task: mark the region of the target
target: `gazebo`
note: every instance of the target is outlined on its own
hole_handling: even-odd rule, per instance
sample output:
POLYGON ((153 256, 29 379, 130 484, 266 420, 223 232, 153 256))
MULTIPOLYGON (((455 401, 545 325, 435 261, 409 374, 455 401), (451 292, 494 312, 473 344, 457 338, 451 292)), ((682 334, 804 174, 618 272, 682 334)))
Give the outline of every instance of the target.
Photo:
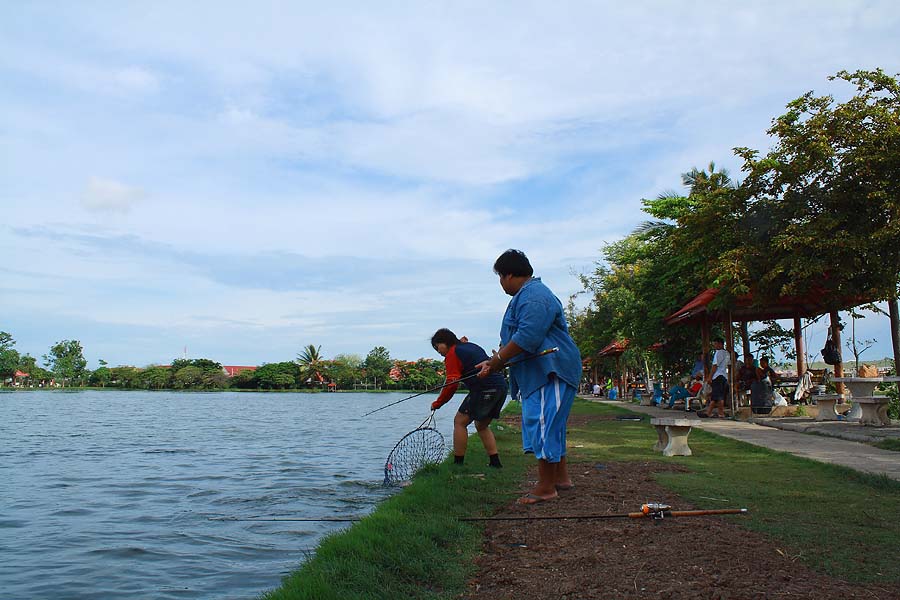
POLYGON ((598 352, 596 356, 599 358, 615 358, 616 364, 616 370, 618 382, 618 388, 619 398, 623 398, 626 387, 625 377, 622 371, 621 364, 621 355, 626 351, 630 344, 630 342, 627 338, 622 340, 614 340, 598 352))
MULTIPOLYGON (((742 322, 784 319, 792 319, 797 360, 797 373, 800 378, 807 370, 801 324, 801 318, 812 318, 826 313, 830 314, 830 332, 835 345, 839 348, 841 343, 838 310, 851 308, 870 301, 866 298, 843 299, 840 303, 834 303, 825 289, 813 289, 801 296, 782 296, 775 301, 757 302, 752 293, 741 296, 719 309, 711 309, 710 305, 719 293, 718 289, 710 288, 703 291, 677 311, 665 318, 664 322, 668 325, 699 323, 701 327, 702 344, 704 356, 708 355, 710 327, 714 321, 723 321, 725 325, 726 347, 732 351, 732 361, 734 357, 733 348, 734 344, 733 321, 742 322)), ((835 367, 835 377, 843 376, 843 367, 839 362, 835 367)), ((733 361, 732 374, 735 366, 733 361)))

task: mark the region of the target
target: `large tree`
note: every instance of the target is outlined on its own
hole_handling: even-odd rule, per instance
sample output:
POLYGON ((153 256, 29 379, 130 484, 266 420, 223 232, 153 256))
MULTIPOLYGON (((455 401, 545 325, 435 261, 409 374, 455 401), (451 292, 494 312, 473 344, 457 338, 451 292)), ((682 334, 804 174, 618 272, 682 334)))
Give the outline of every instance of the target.
POLYGON ((19 352, 14 349, 15 341, 10 333, 0 331, 0 385, 2 385, 5 379, 14 377, 16 371, 20 360, 19 352))
POLYGON ((321 346, 316 346, 309 344, 301 350, 296 359, 300 368, 301 380, 307 383, 312 384, 320 383, 324 381, 324 377, 321 373, 324 367, 324 362, 321 353, 321 346))
POLYGON ((828 80, 850 83, 857 92, 845 102, 837 103, 831 95, 817 96, 810 91, 789 104, 787 113, 775 119, 768 133, 776 139, 773 149, 764 155, 744 147, 735 150, 745 160, 743 168, 747 176, 742 186, 748 201, 748 233, 745 251, 740 258, 750 278, 758 283, 762 293, 770 297, 824 289, 823 297, 837 308, 848 298, 873 299, 895 297, 900 269, 900 147, 900 83, 880 70, 841 71, 828 80))
POLYGON ((384 346, 376 346, 367 355, 364 364, 367 377, 374 377, 376 382, 381 381, 383 386, 389 379, 389 374, 393 364, 389 351, 384 346))
POLYGON ((270 363, 262 365, 253 373, 257 386, 264 389, 287 389, 296 387, 301 374, 300 368, 295 362, 280 362, 278 363, 270 363))
POLYGON ((61 381, 63 385, 67 383, 80 383, 86 372, 87 362, 83 355, 83 349, 79 340, 62 340, 51 347, 49 354, 43 356, 43 360, 56 379, 61 381))

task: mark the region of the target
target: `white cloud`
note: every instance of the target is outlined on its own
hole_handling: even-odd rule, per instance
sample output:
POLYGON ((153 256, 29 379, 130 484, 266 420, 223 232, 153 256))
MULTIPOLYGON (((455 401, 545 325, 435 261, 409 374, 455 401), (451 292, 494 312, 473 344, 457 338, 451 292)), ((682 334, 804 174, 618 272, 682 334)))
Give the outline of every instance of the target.
POLYGON ((428 331, 458 318, 472 335, 494 338, 497 316, 505 302, 489 269, 494 257, 506 247, 523 247, 562 297, 568 292, 567 267, 589 266, 605 243, 626 234, 643 219, 638 200, 680 187, 679 173, 712 160, 736 173, 731 146, 765 147, 765 129, 787 102, 811 88, 822 94, 829 86, 824 77, 841 68, 874 67, 900 72, 900 12, 893 1, 766 2, 738 7, 720 3, 459 3, 432 5, 384 2, 372 8, 338 3, 310 10, 304 3, 259 2, 253 6, 213 2, 104 5, 0 8, 0 73, 7 84, 0 98, 0 205, 25 222, 44 223, 51 233, 27 244, 0 241, 6 257, 41 274, 37 279, 12 275, 2 312, 38 307, 43 315, 67 315, 117 326, 140 326, 152 345, 151 330, 210 338, 218 328, 235 333, 219 341, 280 339, 286 345, 303 332, 324 336, 314 342, 365 355, 368 347, 353 346, 366 328, 416 349, 428 331), (288 260, 293 256, 330 265, 348 283, 328 289, 279 288, 273 280, 294 275, 288 260), (371 273, 356 271, 360 258, 409 265, 410 273, 390 273, 373 290, 371 273), (209 266, 216 258, 241 264, 229 272, 209 266), (448 256, 467 272, 447 273, 448 256), (103 236, 109 244, 85 244, 87 235, 103 236), (259 287, 238 285, 243 273, 259 287))
POLYGON ((144 192, 137 188, 131 187, 114 180, 91 176, 81 199, 82 204, 88 211, 107 213, 126 213, 132 210, 135 204, 145 197, 144 192))
POLYGON ((143 93, 151 93, 159 90, 160 84, 158 77, 153 73, 146 69, 132 66, 115 70, 111 73, 111 78, 120 85, 122 89, 130 90, 143 93))

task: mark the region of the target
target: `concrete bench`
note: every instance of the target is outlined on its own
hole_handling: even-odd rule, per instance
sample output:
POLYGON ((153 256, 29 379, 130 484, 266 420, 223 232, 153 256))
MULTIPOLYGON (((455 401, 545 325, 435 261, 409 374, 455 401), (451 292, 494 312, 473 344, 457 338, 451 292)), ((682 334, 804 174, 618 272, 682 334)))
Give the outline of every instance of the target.
POLYGON ((889 397, 863 396, 851 398, 853 402, 859 405, 861 411, 860 424, 866 426, 883 426, 892 424, 887 414, 889 397))
POLYGON ((839 394, 816 394, 811 396, 812 400, 816 403, 818 410, 815 421, 834 421, 839 419, 835 408, 836 403, 844 397, 839 394))
POLYGON ((657 429, 658 440, 654 447, 654 450, 661 451, 664 456, 691 456, 692 452, 688 445, 688 439, 694 420, 681 418, 653 418, 650 423, 657 429))

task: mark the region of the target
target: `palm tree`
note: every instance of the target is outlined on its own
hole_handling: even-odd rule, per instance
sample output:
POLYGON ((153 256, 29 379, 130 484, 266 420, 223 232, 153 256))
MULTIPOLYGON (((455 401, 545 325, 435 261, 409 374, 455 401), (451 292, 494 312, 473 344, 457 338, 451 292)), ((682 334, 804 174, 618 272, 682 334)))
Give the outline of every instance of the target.
POLYGON ((324 380, 319 371, 323 364, 323 360, 321 356, 321 346, 315 346, 311 344, 303 349, 298 355, 296 360, 300 368, 302 379, 308 383, 312 381, 317 383, 324 380))
POLYGON ((727 170, 716 171, 716 165, 712 160, 708 167, 708 172, 705 170, 698 170, 695 166, 690 172, 682 174, 682 181, 684 185, 690 188, 692 194, 699 192, 710 192, 725 189, 729 189, 734 188, 734 184, 727 170))

